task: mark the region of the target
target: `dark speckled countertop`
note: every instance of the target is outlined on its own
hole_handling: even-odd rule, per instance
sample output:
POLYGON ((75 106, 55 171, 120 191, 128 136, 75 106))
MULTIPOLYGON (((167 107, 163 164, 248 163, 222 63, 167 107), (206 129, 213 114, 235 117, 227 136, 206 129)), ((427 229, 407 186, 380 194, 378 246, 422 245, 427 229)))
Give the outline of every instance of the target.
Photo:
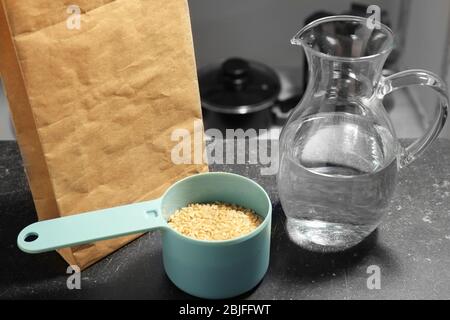
MULTIPOLYGON (((241 298, 258 299, 386 299, 450 298, 450 140, 439 139, 425 155, 399 174, 399 183, 388 214, 379 228, 361 244, 346 252, 330 254, 313 253, 300 249, 290 242, 285 233, 283 223, 284 215, 277 197, 275 176, 260 176, 258 165, 212 166, 213 171, 230 171, 250 177, 262 184, 269 193, 273 202, 274 214, 272 233, 271 264, 266 277, 256 289, 246 294, 241 298), (367 285, 367 268, 372 265, 379 266, 381 273, 381 289, 368 290, 367 285)), ((158 233, 149 233, 82 272, 81 290, 68 290, 66 286, 66 264, 56 252, 34 255, 28 255, 18 250, 15 243, 17 234, 22 228, 36 220, 35 210, 23 171, 21 159, 15 142, 0 142, 0 299, 19 298, 107 299, 112 298, 139 299, 157 299, 192 298, 176 288, 165 275, 162 264, 160 237, 158 233)))

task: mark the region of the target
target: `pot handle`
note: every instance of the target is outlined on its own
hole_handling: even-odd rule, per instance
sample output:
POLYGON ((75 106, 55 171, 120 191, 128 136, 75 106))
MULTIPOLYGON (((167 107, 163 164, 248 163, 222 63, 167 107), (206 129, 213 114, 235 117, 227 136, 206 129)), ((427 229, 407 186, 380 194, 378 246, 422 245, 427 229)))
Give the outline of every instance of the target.
POLYGON ((276 102, 272 108, 272 112, 274 116, 279 122, 283 122, 284 123, 289 117, 294 109, 299 103, 302 97, 300 94, 297 94, 293 96, 284 100, 280 100, 276 101, 276 102))
POLYGON ((433 123, 423 137, 420 138, 404 149, 400 155, 399 164, 400 168, 406 167, 421 155, 439 135, 446 122, 448 111, 449 99, 446 84, 440 77, 433 73, 425 70, 420 70, 409 70, 397 73, 385 78, 380 82, 379 91, 379 97, 381 98, 395 90, 410 86, 426 86, 431 88, 440 94, 440 107, 436 118, 433 123))
POLYGON ((167 223, 160 215, 161 199, 157 199, 150 201, 142 202, 133 204, 79 214, 38 222, 30 225, 23 229, 19 234, 17 240, 18 247, 23 251, 29 253, 37 253, 55 250, 56 249, 90 243, 97 241, 133 234, 143 233, 153 229, 164 228, 168 228, 167 223))

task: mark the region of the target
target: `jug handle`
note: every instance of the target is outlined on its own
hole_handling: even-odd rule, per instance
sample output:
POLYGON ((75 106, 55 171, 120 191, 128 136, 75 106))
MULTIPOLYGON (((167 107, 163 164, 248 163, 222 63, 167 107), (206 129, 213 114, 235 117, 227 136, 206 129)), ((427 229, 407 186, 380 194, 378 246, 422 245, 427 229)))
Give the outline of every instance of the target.
POLYGON ((117 237, 133 234, 144 233, 151 230, 168 228, 167 222, 163 218, 160 213, 161 199, 154 200, 137 203, 106 209, 99 210, 37 222, 25 227, 19 234, 17 240, 18 247, 23 251, 29 253, 38 253, 50 251, 66 247, 74 246, 117 237))
POLYGON ((400 156, 399 163, 400 168, 406 167, 421 155, 439 135, 446 122, 448 112, 449 98, 447 88, 445 83, 440 77, 433 73, 425 70, 409 70, 397 73, 382 79, 379 86, 379 99, 396 90, 411 86, 423 86, 430 87, 440 94, 440 107, 436 118, 433 123, 427 131, 424 136, 418 139, 403 150, 403 152, 400 156))

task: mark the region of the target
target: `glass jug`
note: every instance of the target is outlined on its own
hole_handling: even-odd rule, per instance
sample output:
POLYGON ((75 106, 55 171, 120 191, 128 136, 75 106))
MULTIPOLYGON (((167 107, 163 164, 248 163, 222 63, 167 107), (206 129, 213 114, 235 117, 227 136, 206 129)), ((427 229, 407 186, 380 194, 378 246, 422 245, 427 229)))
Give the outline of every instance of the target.
POLYGON ((301 246, 314 251, 337 251, 346 249, 360 242, 378 226, 395 189, 397 172, 418 157, 433 141, 439 134, 447 117, 448 98, 446 86, 440 78, 431 72, 420 70, 404 71, 385 78, 381 76, 383 66, 394 45, 393 31, 381 24, 378 28, 372 28, 369 19, 350 16, 335 16, 320 19, 306 26, 290 42, 304 48, 309 66, 309 83, 303 98, 290 117, 280 136, 280 165, 277 179, 280 200, 287 218, 286 227, 291 240, 301 246), (429 86, 440 94, 440 109, 434 122, 425 135, 406 148, 399 144, 392 125, 382 103, 384 96, 397 89, 411 85, 429 86))

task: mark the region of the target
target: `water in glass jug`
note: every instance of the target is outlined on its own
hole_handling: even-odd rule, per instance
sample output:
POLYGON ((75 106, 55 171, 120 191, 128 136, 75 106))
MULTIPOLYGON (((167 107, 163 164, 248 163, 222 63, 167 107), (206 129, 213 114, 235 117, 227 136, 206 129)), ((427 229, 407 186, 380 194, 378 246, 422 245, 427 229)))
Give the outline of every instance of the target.
POLYGON ((302 100, 292 113, 280 136, 280 166, 277 179, 281 204, 286 215, 286 227, 291 240, 301 246, 314 251, 337 251, 346 249, 360 242, 378 226, 394 192, 398 170, 410 163, 422 153, 439 134, 446 120, 448 103, 447 89, 443 81, 433 73, 422 70, 411 70, 398 73, 385 78, 381 76, 383 66, 394 45, 393 32, 383 24, 377 25, 365 18, 349 16, 335 16, 320 19, 306 26, 292 39, 292 44, 303 46, 309 66, 309 80, 307 89, 302 100), (440 94, 440 108, 433 124, 425 135, 406 148, 400 145, 382 102, 384 96, 397 89, 411 85, 429 86, 440 94))

